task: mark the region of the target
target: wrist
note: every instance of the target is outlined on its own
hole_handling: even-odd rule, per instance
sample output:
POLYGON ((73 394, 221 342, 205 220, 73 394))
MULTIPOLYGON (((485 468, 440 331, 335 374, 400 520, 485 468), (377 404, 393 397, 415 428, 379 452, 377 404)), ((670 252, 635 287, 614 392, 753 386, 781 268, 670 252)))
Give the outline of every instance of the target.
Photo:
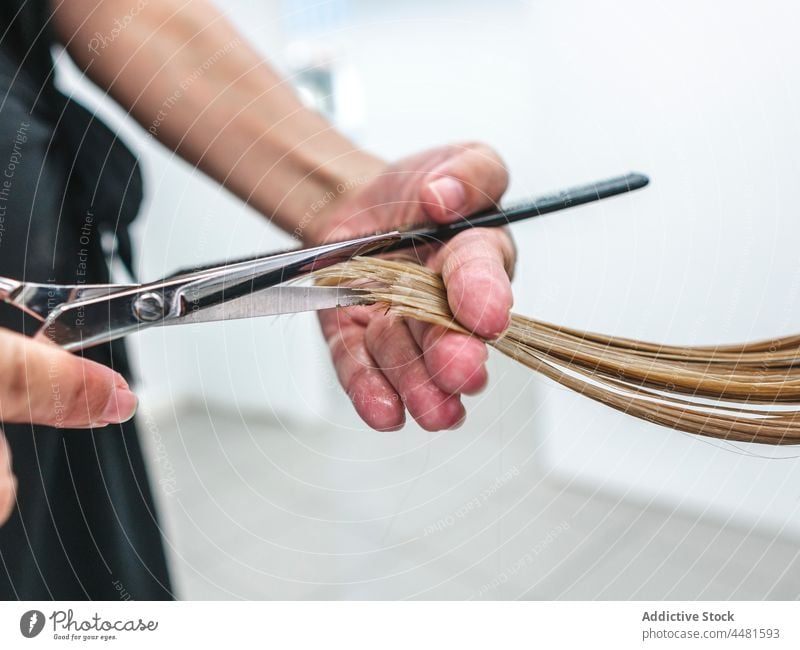
POLYGON ((324 161, 309 161, 307 181, 301 191, 297 193, 293 202, 293 213, 290 217, 291 226, 290 233, 305 244, 310 245, 321 243, 334 225, 331 217, 343 203, 354 203, 354 197, 375 178, 386 169, 387 163, 379 158, 363 150, 350 145, 350 149, 345 149, 324 161))
POLYGON ((319 228, 319 223, 334 203, 338 204, 345 195, 349 195, 385 169, 386 163, 357 146, 341 134, 316 112, 303 108, 269 129, 258 138, 258 159, 262 162, 249 173, 259 169, 260 178, 246 181, 248 185, 255 188, 249 199, 262 213, 274 219, 277 225, 304 242, 313 242, 312 233, 319 228), (276 161, 263 172, 263 161, 276 161))

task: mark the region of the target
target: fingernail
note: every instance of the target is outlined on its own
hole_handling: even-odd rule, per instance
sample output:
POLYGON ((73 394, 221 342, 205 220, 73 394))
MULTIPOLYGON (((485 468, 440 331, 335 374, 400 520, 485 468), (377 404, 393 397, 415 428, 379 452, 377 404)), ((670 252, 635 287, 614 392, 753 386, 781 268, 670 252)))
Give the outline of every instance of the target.
POLYGON ((465 189, 462 183, 451 177, 442 177, 428 184, 430 191, 437 197, 438 203, 448 210, 455 212, 459 211, 464 205, 466 198, 466 194, 465 189))
POLYGON ((119 373, 115 373, 114 379, 115 387, 119 389, 129 390, 129 385, 126 379, 119 373))
POLYGON ((96 426, 103 426, 107 424, 124 422, 132 418, 138 405, 138 399, 135 394, 127 388, 127 384, 124 386, 116 385, 111 394, 108 402, 96 426))

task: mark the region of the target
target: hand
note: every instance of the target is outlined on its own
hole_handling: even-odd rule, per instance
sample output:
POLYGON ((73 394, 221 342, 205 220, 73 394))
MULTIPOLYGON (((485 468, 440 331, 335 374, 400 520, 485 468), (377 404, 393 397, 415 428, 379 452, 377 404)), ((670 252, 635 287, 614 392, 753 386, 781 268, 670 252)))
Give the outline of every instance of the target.
MULTIPOLYGON (((424 429, 432 431, 460 426, 466 414, 459 395, 479 392, 487 382, 485 363, 488 354, 485 344, 479 339, 385 313, 385 307, 358 307, 345 310, 329 310, 319 314, 323 332, 330 346, 338 377, 362 419, 371 427, 385 432, 403 427, 406 409, 424 429)), ((407 224, 430 222, 445 223, 493 206, 505 191, 509 176, 496 152, 479 143, 438 148, 410 157, 385 168, 360 186, 336 200, 329 211, 310 223, 305 237, 312 242, 331 241, 388 230, 407 224)), ((495 339, 508 327, 513 299, 509 279, 516 258, 513 244, 505 229, 473 229, 426 253, 424 263, 442 274, 448 293, 448 302, 458 322, 482 338, 495 339)))
MULTIPOLYGON (((28 422, 59 427, 100 427, 130 419, 135 412, 137 401, 123 377, 105 366, 68 353, 52 345, 39 342, 0 328, 0 422, 28 422)), ((16 480, 11 469, 11 453, 6 439, 0 430, 0 526, 8 517, 13 509, 16 480)))

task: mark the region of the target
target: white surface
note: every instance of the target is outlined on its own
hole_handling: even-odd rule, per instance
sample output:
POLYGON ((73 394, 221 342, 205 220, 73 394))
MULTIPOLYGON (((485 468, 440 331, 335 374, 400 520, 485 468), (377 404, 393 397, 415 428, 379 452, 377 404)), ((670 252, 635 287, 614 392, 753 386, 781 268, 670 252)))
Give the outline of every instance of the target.
POLYGON ((177 413, 142 411, 146 456, 158 459, 153 476, 178 596, 190 599, 705 599, 796 599, 800 582, 799 538, 761 526, 743 525, 685 507, 654 505, 640 495, 619 496, 565 482, 532 461, 537 448, 534 435, 502 436, 486 426, 432 436, 414 430, 392 435, 362 434, 332 423, 313 428, 294 420, 276 421, 190 403, 179 406, 177 413))

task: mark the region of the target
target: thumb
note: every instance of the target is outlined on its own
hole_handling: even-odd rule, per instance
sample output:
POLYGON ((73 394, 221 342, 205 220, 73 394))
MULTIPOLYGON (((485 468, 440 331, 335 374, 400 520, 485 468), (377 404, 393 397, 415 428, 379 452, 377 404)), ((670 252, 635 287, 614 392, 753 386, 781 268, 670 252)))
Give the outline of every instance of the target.
POLYGON ((28 422, 59 427, 97 427, 130 419, 135 412, 137 400, 123 377, 107 367, 71 354, 53 345, 32 340, 16 333, 0 329, 0 420, 8 422, 28 422))
POLYGON ((420 199, 423 209, 429 218, 439 223, 446 223, 495 206, 508 186, 508 173, 502 160, 496 152, 488 146, 478 143, 470 143, 462 146, 450 146, 451 154, 428 174, 420 190, 420 199))

